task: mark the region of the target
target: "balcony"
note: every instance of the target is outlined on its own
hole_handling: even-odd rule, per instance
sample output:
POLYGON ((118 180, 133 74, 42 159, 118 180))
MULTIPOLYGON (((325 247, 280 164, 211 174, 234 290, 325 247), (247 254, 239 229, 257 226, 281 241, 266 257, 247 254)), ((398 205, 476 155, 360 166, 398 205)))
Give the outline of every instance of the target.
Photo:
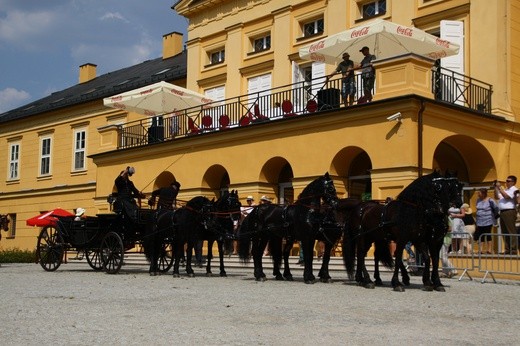
MULTIPOLYGON (((200 107, 185 109, 174 113, 127 123, 119 127, 117 149, 123 149, 142 146, 171 140, 182 137, 196 136, 268 122, 317 114, 323 112, 336 111, 345 108, 341 95, 342 82, 340 77, 328 80, 324 77, 313 80, 297 83, 255 93, 231 98, 200 107)), ((489 113, 491 108, 492 85, 442 68, 431 68, 422 74, 431 80, 431 84, 426 86, 428 96, 439 102, 455 105, 483 113, 489 113)), ((378 87, 379 74, 377 74, 374 99, 379 101, 395 94, 395 90, 390 93, 386 92, 384 86, 378 87)), ((358 102, 363 90, 359 73, 355 78, 357 90, 356 101, 352 107, 363 107, 364 105, 358 102)), ((403 94, 402 90, 397 91, 403 94)))

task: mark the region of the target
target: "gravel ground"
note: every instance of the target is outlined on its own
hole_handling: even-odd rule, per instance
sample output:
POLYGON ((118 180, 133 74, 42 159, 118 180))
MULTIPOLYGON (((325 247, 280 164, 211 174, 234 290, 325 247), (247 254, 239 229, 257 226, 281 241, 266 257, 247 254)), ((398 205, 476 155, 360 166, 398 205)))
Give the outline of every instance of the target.
MULTIPOLYGON (((516 344, 520 335, 520 282, 508 281, 482 284, 478 281, 445 279, 446 293, 422 291, 420 277, 412 277, 412 285, 403 293, 393 292, 389 286, 370 290, 356 286, 345 277, 336 277, 332 284, 318 283, 309 286, 302 282, 301 272, 294 271, 296 282, 255 282, 249 268, 228 271, 228 278, 199 276, 174 278, 170 275, 150 277, 145 266, 125 266, 118 275, 109 275, 93 271, 84 263, 68 263, 54 272, 46 272, 37 264, 3 264, 0 268, 0 345, 95 345, 104 343, 132 345, 142 344, 165 345, 177 344, 192 345, 397 345, 503 345, 516 344)), ((383 278, 388 282, 389 278, 387 273, 383 278)))

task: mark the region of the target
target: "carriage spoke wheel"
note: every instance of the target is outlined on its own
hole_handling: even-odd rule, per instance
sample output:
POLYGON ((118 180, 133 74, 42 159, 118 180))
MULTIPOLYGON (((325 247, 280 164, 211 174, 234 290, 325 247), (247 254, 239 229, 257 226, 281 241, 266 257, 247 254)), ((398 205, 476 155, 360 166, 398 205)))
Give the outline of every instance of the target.
POLYGON ((110 274, 114 274, 118 273, 123 263, 124 255, 124 250, 123 243, 121 238, 116 232, 110 232, 106 234, 102 241, 100 250, 102 263, 104 269, 106 273, 110 274))
POLYGON ((47 271, 54 271, 58 269, 62 262, 64 253, 64 243, 63 245, 62 237, 58 232, 56 228, 50 226, 42 229, 38 237, 37 244, 36 254, 39 262, 43 269, 47 271))
POLYGON ((173 248, 171 243, 164 243, 161 248, 161 252, 158 259, 158 268, 159 272, 163 273, 168 272, 171 267, 172 267, 174 259, 173 256, 173 248))
POLYGON ((99 271, 103 270, 103 262, 101 256, 100 250, 98 249, 86 249, 85 251, 86 257, 86 259, 91 268, 95 270, 95 271, 99 271))

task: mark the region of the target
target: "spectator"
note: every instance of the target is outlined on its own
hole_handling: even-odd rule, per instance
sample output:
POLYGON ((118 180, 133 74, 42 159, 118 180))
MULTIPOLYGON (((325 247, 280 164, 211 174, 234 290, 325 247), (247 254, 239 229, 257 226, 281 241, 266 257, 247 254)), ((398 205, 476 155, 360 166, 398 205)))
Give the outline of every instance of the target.
POLYGON ((343 61, 339 63, 335 71, 328 76, 329 79, 334 75, 338 73, 342 73, 342 94, 343 102, 346 107, 347 105, 352 106, 354 101, 356 90, 354 71, 354 62, 348 58, 351 56, 345 51, 342 56, 343 61))
POLYGON ((475 220, 472 215, 473 211, 466 202, 461 207, 464 211, 464 216, 462 220, 464 224, 464 232, 463 236, 462 243, 463 250, 465 254, 473 254, 472 244, 471 240, 475 231, 475 220))
POLYGON ((495 198, 498 199, 498 204, 500 212, 500 228, 502 233, 509 236, 504 237, 505 243, 505 250, 502 254, 508 254, 517 255, 518 251, 518 240, 516 237, 517 233, 515 225, 516 217, 516 210, 514 198, 514 194, 518 189, 515 185, 517 181, 516 176, 511 175, 506 178, 505 187, 502 187, 501 183, 496 180, 494 184, 495 190, 495 198))
POLYGON ((372 61, 376 59, 375 55, 370 54, 369 48, 365 45, 360 51, 364 56, 360 64, 362 71, 361 78, 362 76, 363 90, 363 94, 364 102, 370 102, 372 99, 372 91, 374 87, 375 77, 375 71, 373 66, 372 61))
POLYGON ((172 181, 169 186, 160 188, 152 192, 152 195, 148 202, 150 206, 154 206, 157 195, 159 198, 157 205, 158 212, 162 210, 174 210, 176 206, 176 198, 180 189, 181 184, 176 181, 172 181))
POLYGON ((449 219, 451 226, 452 248, 451 253, 455 253, 462 254, 463 250, 462 247, 462 239, 465 231, 464 228, 464 224, 463 219, 465 215, 465 208, 458 208, 453 204, 452 207, 448 209, 449 215, 449 219))
POLYGON ((85 216, 86 210, 83 208, 80 207, 76 209, 76 212, 74 221, 81 221, 81 220, 86 218, 86 214, 85 216))
MULTIPOLYGON (((255 206, 253 196, 249 195, 246 199, 246 204, 248 205, 240 207, 241 215, 241 216, 237 226, 235 230, 238 231, 238 229, 242 223, 245 218, 249 215, 255 206)), ((233 255, 237 255, 238 253, 238 244, 237 240, 233 240, 233 255)))
POLYGON ((473 237, 475 241, 483 241, 479 244, 480 254, 493 254, 493 250, 492 235, 487 235, 481 236, 484 234, 491 234, 493 225, 496 225, 496 221, 493 210, 498 210, 498 207, 496 203, 492 198, 488 197, 488 192, 487 188, 480 188, 478 191, 478 195, 476 203, 476 229, 473 237))

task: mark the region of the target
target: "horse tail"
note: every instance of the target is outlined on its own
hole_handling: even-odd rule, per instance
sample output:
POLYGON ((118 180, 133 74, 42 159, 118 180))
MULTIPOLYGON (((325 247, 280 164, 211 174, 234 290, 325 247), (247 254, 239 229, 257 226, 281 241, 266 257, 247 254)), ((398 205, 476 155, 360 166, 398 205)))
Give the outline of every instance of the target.
POLYGON ((237 233, 238 243, 238 255, 241 260, 245 263, 249 261, 251 256, 250 252, 252 241, 251 222, 251 215, 246 216, 243 220, 239 226, 237 233))
POLYGON ((345 223, 343 239, 342 248, 343 259, 348 275, 350 276, 354 274, 355 262, 355 246, 356 242, 349 226, 349 222, 345 223))
POLYGON ((394 267, 394 262, 390 249, 389 242, 382 240, 375 242, 375 246, 374 253, 375 259, 382 263, 385 267, 390 268, 390 269, 394 267))

